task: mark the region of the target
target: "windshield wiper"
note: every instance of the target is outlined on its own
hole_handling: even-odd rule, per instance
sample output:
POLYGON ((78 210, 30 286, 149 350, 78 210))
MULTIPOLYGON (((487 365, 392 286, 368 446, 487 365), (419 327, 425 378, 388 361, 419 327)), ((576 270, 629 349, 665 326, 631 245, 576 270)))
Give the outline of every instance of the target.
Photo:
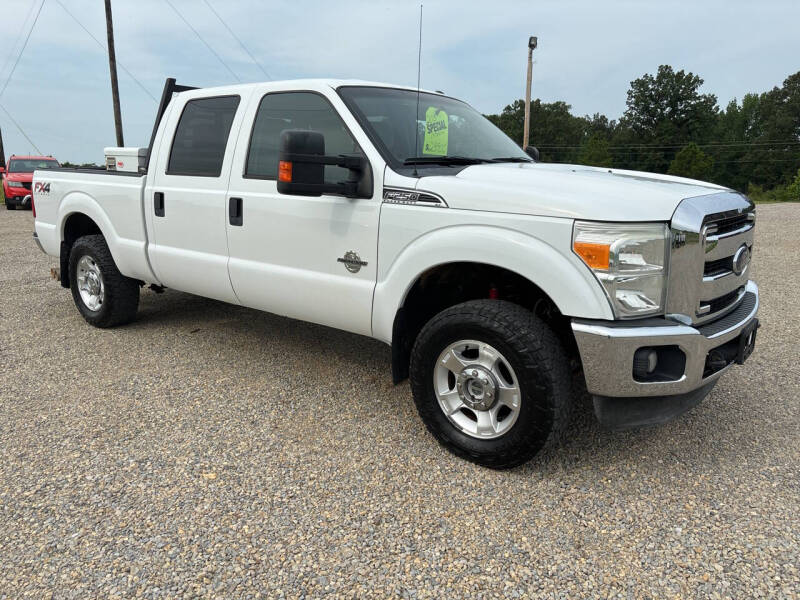
POLYGON ((530 163, 534 162, 532 159, 524 157, 510 157, 492 158, 490 162, 497 163, 501 163, 505 162, 512 163, 530 163))
POLYGON ((469 165, 493 162, 492 160, 479 158, 459 156, 422 156, 408 158, 404 160, 404 165, 422 165, 426 164, 443 165, 469 165))

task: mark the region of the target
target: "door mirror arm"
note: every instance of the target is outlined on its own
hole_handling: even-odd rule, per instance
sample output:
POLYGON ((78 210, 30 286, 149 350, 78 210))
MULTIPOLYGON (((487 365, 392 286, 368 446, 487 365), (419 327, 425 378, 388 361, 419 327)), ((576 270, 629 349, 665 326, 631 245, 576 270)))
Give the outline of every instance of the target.
POLYGON ((296 165, 328 165, 341 167, 349 170, 349 175, 346 181, 333 184, 329 183, 308 183, 291 181, 287 182, 279 178, 278 183, 278 193, 285 193, 303 195, 337 194, 350 198, 358 198, 361 178, 366 168, 366 159, 361 157, 341 155, 337 156, 329 156, 286 153, 281 153, 280 162, 283 166, 290 163, 291 167, 282 167, 284 172, 288 169, 293 172, 296 165))
POLYGON ((285 130, 281 135, 279 157, 277 189, 280 194, 287 194, 317 196, 324 194, 336 194, 350 198, 371 197, 371 192, 367 194, 362 190, 369 164, 365 157, 348 155, 324 155, 324 137, 321 133, 307 130, 285 130), (349 170, 348 180, 338 183, 324 183, 324 169, 326 165, 342 167, 349 170))

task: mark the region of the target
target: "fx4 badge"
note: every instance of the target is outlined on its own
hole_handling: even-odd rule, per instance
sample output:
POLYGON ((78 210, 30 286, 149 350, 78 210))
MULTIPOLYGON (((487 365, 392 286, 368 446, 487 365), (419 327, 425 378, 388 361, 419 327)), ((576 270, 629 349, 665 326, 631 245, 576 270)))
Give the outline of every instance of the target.
POLYGON ((41 194, 49 194, 51 190, 51 185, 48 181, 47 183, 41 182, 36 182, 34 186, 34 193, 41 194))
POLYGON ((344 257, 337 258, 337 262, 343 263, 348 272, 355 273, 359 272, 362 266, 366 266, 368 264, 366 261, 362 261, 359 255, 354 251, 349 251, 345 253, 344 257))

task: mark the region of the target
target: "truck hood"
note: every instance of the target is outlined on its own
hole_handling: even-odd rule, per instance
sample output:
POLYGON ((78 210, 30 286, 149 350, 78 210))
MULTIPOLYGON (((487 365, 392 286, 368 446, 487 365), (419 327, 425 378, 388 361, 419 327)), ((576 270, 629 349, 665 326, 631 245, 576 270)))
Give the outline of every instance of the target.
POLYGON ((726 188, 706 182, 659 174, 575 165, 544 163, 501 163, 469 166, 453 176, 434 175, 419 179, 418 189, 433 192, 442 196, 451 208, 533 215, 609 221, 669 221, 678 204, 686 198, 718 193, 726 188))
POLYGON ((6 173, 5 177, 8 181, 23 182, 23 183, 28 182, 32 182, 33 174, 32 172, 28 173, 6 173))

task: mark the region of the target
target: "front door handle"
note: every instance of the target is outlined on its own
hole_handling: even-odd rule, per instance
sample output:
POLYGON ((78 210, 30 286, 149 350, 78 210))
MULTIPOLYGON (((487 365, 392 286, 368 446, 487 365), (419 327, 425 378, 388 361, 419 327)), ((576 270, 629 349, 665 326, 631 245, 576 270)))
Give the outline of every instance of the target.
POLYGON ((232 226, 243 226, 243 202, 242 198, 232 197, 229 200, 229 221, 232 226))
POLYGON ((164 196, 164 192, 154 192, 154 210, 155 216, 161 217, 165 217, 164 196))

